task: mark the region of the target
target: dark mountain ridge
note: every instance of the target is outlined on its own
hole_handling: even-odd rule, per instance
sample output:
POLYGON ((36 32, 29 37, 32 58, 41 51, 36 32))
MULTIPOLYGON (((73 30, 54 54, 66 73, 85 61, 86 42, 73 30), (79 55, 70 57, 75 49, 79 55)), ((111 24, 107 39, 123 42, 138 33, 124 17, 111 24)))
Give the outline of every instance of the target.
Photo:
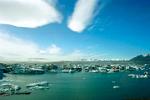
POLYGON ((139 64, 150 64, 150 54, 146 54, 148 55, 139 55, 129 60, 132 62, 139 64))

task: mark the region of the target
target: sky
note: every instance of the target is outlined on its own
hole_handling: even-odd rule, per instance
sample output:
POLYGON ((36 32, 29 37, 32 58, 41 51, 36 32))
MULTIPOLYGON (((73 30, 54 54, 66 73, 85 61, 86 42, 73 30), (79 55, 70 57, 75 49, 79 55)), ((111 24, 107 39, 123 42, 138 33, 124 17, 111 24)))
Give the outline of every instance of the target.
POLYGON ((85 0, 0 0, 0 57, 1 61, 72 61, 84 59, 90 59, 113 60, 119 60, 130 59, 135 56, 141 54, 146 54, 150 53, 150 2, 149 0, 85 0))

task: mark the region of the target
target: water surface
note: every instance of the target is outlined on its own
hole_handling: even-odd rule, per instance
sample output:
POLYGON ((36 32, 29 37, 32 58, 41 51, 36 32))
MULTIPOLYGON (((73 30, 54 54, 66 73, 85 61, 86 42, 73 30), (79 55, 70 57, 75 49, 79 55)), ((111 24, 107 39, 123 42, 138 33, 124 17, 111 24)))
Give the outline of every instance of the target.
POLYGON ((150 94, 149 96, 150 90, 150 80, 148 79, 132 79, 128 77, 128 73, 125 72, 121 73, 113 73, 109 74, 93 73, 76 73, 72 74, 68 73, 48 74, 38 75, 15 75, 7 74, 5 78, 3 79, 8 79, 13 81, 11 82, 20 85, 23 89, 27 89, 24 86, 30 83, 42 81, 48 81, 50 84, 50 89, 46 90, 34 90, 31 95, 17 95, 4 97, 0 97, 0 100, 126 100, 135 99, 140 100, 137 98, 150 98, 150 94), (114 84, 115 85, 119 85, 121 87, 118 89, 113 89, 114 84), (115 80, 115 83, 111 82, 115 80))

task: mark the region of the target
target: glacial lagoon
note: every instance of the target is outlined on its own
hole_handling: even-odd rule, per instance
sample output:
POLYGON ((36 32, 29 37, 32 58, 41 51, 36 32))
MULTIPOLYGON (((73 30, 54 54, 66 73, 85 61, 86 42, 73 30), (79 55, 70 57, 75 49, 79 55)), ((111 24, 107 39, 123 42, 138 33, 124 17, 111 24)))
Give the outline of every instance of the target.
POLYGON ((26 88, 25 86, 30 83, 36 82, 45 81, 45 80, 49 82, 49 89, 41 90, 32 90, 32 93, 29 95, 20 95, 4 96, 0 96, 0 100, 149 100, 150 98, 150 94, 149 96, 150 90, 150 79, 134 79, 129 77, 128 74, 130 74, 130 72, 122 72, 106 74, 104 73, 88 73, 83 72, 79 73, 49 73, 38 75, 28 75, 8 74, 4 74, 7 76, 2 80, 8 80, 12 83, 16 84, 20 86, 25 90, 26 88), (119 86, 119 88, 113 88, 114 85, 119 86))

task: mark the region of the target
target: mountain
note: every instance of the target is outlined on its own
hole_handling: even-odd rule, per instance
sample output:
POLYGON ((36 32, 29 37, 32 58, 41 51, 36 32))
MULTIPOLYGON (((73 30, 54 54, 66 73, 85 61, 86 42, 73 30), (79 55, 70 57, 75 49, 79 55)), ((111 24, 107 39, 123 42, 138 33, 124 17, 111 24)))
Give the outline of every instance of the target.
POLYGON ((150 54, 146 54, 148 55, 139 55, 129 60, 132 62, 139 64, 150 64, 150 54))

